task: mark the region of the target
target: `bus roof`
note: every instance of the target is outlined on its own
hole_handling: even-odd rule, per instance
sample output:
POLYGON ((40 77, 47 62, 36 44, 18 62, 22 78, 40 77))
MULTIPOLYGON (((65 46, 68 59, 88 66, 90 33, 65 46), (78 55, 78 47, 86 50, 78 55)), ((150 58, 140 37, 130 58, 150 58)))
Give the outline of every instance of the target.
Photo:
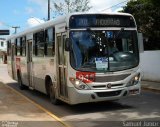
POLYGON ((7 40, 9 40, 13 38, 20 37, 30 33, 34 33, 40 30, 46 29, 47 28, 51 26, 53 26, 60 23, 63 23, 72 16, 75 15, 91 14, 99 14, 114 15, 119 15, 126 16, 130 16, 134 17, 130 14, 128 13, 122 13, 118 12, 114 13, 110 12, 108 13, 100 12, 96 13, 90 12, 78 12, 74 13, 71 13, 67 15, 61 16, 58 17, 49 21, 47 21, 44 23, 42 23, 34 27, 29 28, 19 33, 11 35, 7 37, 7 40))
POLYGON ((99 13, 91 12, 74 12, 76 13, 72 13, 68 14, 69 17, 73 15, 77 15, 90 14, 100 14, 113 15, 123 15, 124 17, 124 15, 128 16, 132 16, 132 15, 128 13, 114 12, 97 12, 99 13))
POLYGON ((40 30, 42 30, 51 26, 53 26, 57 24, 62 23, 64 22, 66 17, 64 16, 60 16, 60 17, 53 19, 49 21, 47 21, 38 25, 34 27, 29 28, 19 33, 11 35, 7 37, 7 40, 11 40, 10 39, 18 37, 23 36, 27 34, 36 32, 40 30))

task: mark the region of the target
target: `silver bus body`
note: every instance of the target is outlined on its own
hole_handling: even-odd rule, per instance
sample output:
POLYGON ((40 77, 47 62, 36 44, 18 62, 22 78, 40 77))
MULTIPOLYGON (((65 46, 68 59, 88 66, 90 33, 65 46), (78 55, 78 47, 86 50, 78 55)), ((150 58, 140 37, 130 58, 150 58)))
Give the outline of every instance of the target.
MULTIPOLYGON (((70 32, 78 30, 80 31, 87 30, 83 28, 73 29, 69 27, 69 20, 71 16, 76 14, 70 14, 72 15, 65 16, 49 21, 45 22, 45 23, 12 36, 8 37, 8 71, 10 76, 14 79, 18 81, 19 75, 23 84, 31 89, 34 89, 46 94, 50 93, 49 81, 51 81, 54 86, 55 96, 56 98, 69 104, 74 104, 92 102, 104 101, 113 100, 117 100, 127 96, 140 94, 141 88, 140 82, 141 78, 140 73, 139 64, 131 68, 114 71, 99 72, 83 71, 78 70, 72 67, 71 63, 71 59, 70 52, 65 50, 66 38, 70 38, 70 32), (39 55, 34 54, 35 50, 35 37, 40 35, 38 35, 40 31, 49 31, 47 30, 54 27, 54 37, 55 35, 54 44, 54 54, 50 56, 46 55, 43 53, 39 55), (22 41, 24 36, 25 47, 21 48, 25 51, 24 55, 15 55, 19 49, 16 47, 19 40, 22 41), (81 76, 84 78, 89 75, 90 77, 93 73, 94 81, 90 82, 84 82, 77 78, 77 76, 81 76), (135 80, 136 83, 132 85, 135 80)), ((120 30, 120 27, 91 27, 92 31, 105 30, 120 30)), ((132 15, 126 14, 121 14, 117 13, 113 14, 112 13, 108 15, 117 15, 122 16, 126 15, 130 16, 132 15)), ((45 48, 40 48, 39 44, 38 49, 39 52, 44 52, 45 48)), ((132 30, 137 31, 137 28, 130 28, 128 27, 124 30, 132 30)), ((79 13, 75 15, 83 15, 83 13, 79 13)))

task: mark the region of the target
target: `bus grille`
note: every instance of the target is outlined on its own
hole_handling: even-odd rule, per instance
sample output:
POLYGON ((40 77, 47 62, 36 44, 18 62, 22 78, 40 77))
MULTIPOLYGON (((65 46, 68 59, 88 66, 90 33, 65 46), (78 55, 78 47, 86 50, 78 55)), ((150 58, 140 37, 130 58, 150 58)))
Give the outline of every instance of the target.
POLYGON ((109 92, 96 92, 96 93, 98 97, 107 97, 118 96, 121 92, 121 90, 117 91, 113 91, 109 92))
MULTIPOLYGON (((108 89, 107 86, 108 85, 95 85, 91 87, 94 89, 108 89)), ((121 87, 125 84, 111 84, 111 88, 116 88, 121 87)))
POLYGON ((113 82, 123 80, 129 76, 131 74, 123 74, 121 75, 106 76, 96 76, 95 78, 95 82, 113 82))

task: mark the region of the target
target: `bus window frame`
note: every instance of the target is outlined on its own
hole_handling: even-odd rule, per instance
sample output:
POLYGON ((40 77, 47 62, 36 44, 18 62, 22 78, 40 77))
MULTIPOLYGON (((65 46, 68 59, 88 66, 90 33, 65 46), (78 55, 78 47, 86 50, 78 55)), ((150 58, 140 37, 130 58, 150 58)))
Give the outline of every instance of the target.
POLYGON ((44 52, 45 56, 50 57, 51 56, 55 56, 55 27, 50 27, 46 29, 45 32, 45 47, 44 45, 45 49, 44 52), (50 51, 51 49, 51 53, 49 54, 48 50, 49 52, 49 47, 48 49, 49 46, 48 45, 49 43, 51 47, 50 51), (49 35, 51 35, 53 36, 51 37, 52 39, 50 42, 49 35), (52 32, 53 33, 49 34, 49 30, 52 30, 52 32))
POLYGON ((43 30, 41 30, 33 34, 33 55, 34 55, 38 57, 44 57, 45 53, 44 51, 45 49, 45 31, 43 30), (40 40, 39 42, 38 35, 39 33, 39 38, 40 36, 41 38, 40 33, 43 32, 43 35, 41 39, 40 40), (39 53, 40 47, 44 48, 41 50, 43 50, 42 53, 44 53, 40 55, 39 53), (38 45, 44 45, 42 46, 38 47, 40 46, 38 45))

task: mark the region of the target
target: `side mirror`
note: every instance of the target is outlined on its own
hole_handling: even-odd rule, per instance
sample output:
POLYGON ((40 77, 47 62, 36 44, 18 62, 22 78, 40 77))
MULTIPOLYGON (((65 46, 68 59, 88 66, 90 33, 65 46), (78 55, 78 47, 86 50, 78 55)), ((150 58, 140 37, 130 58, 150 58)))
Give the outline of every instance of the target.
POLYGON ((142 53, 144 52, 143 37, 143 34, 142 33, 138 33, 138 40, 139 52, 142 53))
POLYGON ((70 51, 70 46, 71 48, 70 44, 71 46, 69 38, 66 38, 65 43, 65 51, 70 51))

